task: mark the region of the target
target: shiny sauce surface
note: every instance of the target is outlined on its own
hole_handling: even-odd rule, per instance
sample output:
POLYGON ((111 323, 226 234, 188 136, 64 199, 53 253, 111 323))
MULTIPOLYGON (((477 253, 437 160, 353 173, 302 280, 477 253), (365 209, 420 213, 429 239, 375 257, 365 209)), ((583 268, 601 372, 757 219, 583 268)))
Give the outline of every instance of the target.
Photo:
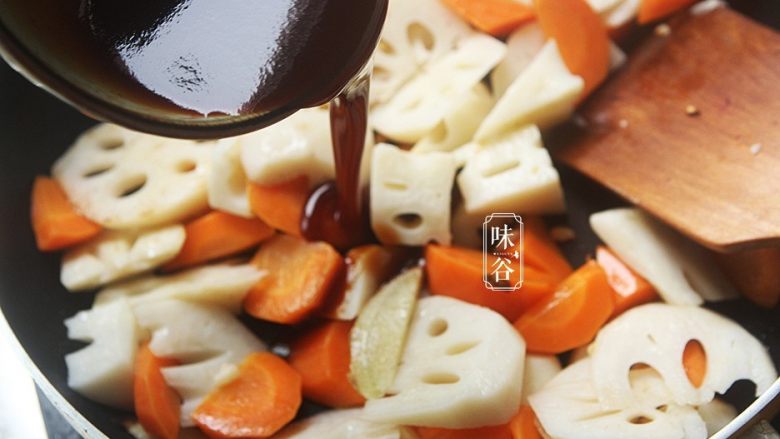
POLYGON ((331 130, 337 179, 315 189, 308 202, 300 225, 306 239, 328 241, 341 250, 372 240, 359 180, 361 160, 367 128, 369 79, 356 77, 373 50, 386 12, 387 0, 162 0, 129 2, 105 0, 82 0, 80 14, 90 33, 113 60, 118 74, 138 83, 154 97, 183 111, 205 115, 235 115, 270 112, 282 108, 299 108, 331 101, 331 130), (347 89, 342 89, 351 79, 353 84, 347 89))
POLYGON ((235 115, 270 112, 282 108, 300 108, 328 102, 358 72, 369 57, 384 19, 386 1, 348 0, 169 0, 80 0, 79 19, 97 44, 113 62, 113 73, 141 85, 148 93, 147 100, 160 100, 162 105, 172 105, 180 111, 205 115, 235 115))

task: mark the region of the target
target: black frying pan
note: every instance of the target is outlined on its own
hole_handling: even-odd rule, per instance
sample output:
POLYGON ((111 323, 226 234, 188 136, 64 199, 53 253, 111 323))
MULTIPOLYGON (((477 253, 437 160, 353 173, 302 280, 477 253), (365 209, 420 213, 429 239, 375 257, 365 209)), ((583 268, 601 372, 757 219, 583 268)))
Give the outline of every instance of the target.
MULTIPOLYGON (((93 437, 99 437, 101 432, 110 438, 131 438, 121 424, 132 416, 89 401, 68 388, 64 355, 83 346, 67 339, 63 319, 91 306, 93 293, 69 293, 59 284, 59 254, 40 254, 36 249, 29 221, 29 197, 32 180, 36 174, 46 174, 54 161, 79 133, 96 123, 31 84, 0 61, 0 307, 17 339, 30 358, 34 377, 42 389, 81 433, 93 437)), ((594 249, 597 241, 587 224, 588 215, 592 212, 623 204, 616 196, 568 170, 561 169, 569 210, 568 217, 552 218, 552 222, 568 223, 576 232, 576 240, 563 246, 573 263, 578 264, 594 249)), ((776 364, 780 366, 780 315, 778 311, 763 311, 743 301, 712 306, 738 321, 767 345, 776 364)), ((739 382, 726 397, 741 410, 748 409, 726 430, 734 432, 751 419, 770 419, 780 403, 777 397, 773 404, 766 400, 749 408, 751 387, 739 382)), ((743 0, 735 6, 755 18, 780 29, 780 0, 743 0)), ((263 339, 274 341, 284 337, 284 329, 263 327, 263 339)), ((780 383, 776 383, 769 393, 780 394, 780 383)), ((316 407, 305 407, 306 412, 315 411, 316 407)))

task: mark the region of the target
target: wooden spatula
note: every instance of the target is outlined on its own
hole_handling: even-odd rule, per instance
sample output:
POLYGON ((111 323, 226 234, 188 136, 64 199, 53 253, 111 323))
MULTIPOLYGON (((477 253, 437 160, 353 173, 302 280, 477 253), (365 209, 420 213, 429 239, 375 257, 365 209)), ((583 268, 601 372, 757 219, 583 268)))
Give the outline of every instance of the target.
POLYGON ((571 136, 572 141, 556 154, 559 159, 595 179, 712 250, 727 252, 780 244, 780 35, 725 7, 699 16, 684 14, 671 22, 671 32, 664 36, 657 33, 651 36, 632 53, 627 64, 591 98, 580 112, 582 128, 571 136))

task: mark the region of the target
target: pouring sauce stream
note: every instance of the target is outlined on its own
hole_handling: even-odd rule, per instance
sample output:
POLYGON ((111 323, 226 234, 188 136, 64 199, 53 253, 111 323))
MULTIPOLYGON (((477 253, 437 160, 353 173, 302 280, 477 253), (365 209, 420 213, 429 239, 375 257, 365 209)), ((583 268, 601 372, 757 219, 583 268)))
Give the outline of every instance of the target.
POLYGON ((301 229, 305 238, 312 240, 325 240, 340 249, 348 249, 372 240, 366 212, 362 209, 363 197, 360 185, 361 161, 364 151, 367 123, 368 99, 370 84, 368 71, 364 71, 353 80, 330 104, 330 120, 336 176, 335 182, 327 182, 315 189, 307 202, 301 222, 301 229))

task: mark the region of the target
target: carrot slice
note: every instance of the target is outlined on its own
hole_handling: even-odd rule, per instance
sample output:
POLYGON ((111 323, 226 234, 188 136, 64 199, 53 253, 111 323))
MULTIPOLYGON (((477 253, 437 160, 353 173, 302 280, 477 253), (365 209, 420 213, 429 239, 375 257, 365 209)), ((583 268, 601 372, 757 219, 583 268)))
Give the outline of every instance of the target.
POLYGON ((294 236, 301 236, 300 225, 305 205, 310 193, 310 184, 307 176, 303 175, 282 183, 267 186, 250 183, 248 187, 248 194, 251 210, 263 221, 272 227, 294 236))
MULTIPOLYGON (((573 272, 572 267, 563 255, 555 242, 551 238, 543 221, 537 217, 523 217, 524 229, 524 238, 522 244, 523 261, 526 266, 532 267, 547 273, 554 278, 556 284, 563 280, 573 272)), ((515 244, 516 250, 520 250, 520 242, 515 244)))
POLYGON ((63 249, 90 239, 97 235, 102 230, 100 226, 79 214, 69 200, 60 185, 53 179, 43 176, 37 176, 34 181, 31 200, 31 221, 38 249, 42 251, 50 251, 63 249))
POLYGON ((289 359, 291 366, 299 372, 302 378, 304 396, 312 401, 332 407, 349 407, 361 405, 366 401, 354 388, 348 379, 350 364, 350 331, 352 327, 352 322, 336 321, 330 321, 310 331, 294 342, 291 347, 291 355, 289 359))
POLYGON ((560 284, 553 295, 549 296, 534 306, 517 320, 514 325, 523 336, 529 351, 537 353, 556 354, 581 346, 591 341, 601 327, 611 315, 614 307, 611 288, 608 283, 604 270, 594 261, 589 261, 560 284))
POLYGON ((480 438, 503 439, 514 439, 508 426, 505 423, 504 425, 490 426, 466 429, 451 429, 427 427, 416 427, 415 430, 420 439, 471 439, 480 438))
POLYGON ((503 439, 543 439, 540 434, 536 425, 536 418, 530 406, 522 405, 517 415, 507 424, 466 429, 452 429, 425 427, 415 427, 415 431, 421 439, 469 439, 480 438, 503 439))
POLYGON ((302 401, 300 375, 282 359, 270 353, 264 352, 249 355, 240 366, 237 378, 213 391, 194 411, 192 417, 196 425, 210 438, 262 438, 271 436, 294 418, 302 401))
POLYGON ((607 276, 608 282, 614 292, 613 296, 614 302, 614 309, 612 317, 619 315, 628 309, 639 305, 657 300, 658 296, 654 288, 643 278, 632 270, 607 248, 603 246, 598 246, 596 253, 596 261, 604 270, 607 276))
POLYGON ((639 10, 637 19, 640 24, 645 24, 665 17, 672 14, 677 11, 685 8, 695 3, 698 0, 642 0, 639 10))
POLYGON ((701 343, 696 340, 690 340, 686 345, 683 354, 683 363, 684 369, 689 380, 694 387, 699 388, 702 384, 706 375, 707 369, 707 356, 701 343))
POLYGON ((497 37, 505 36, 522 24, 534 18, 534 11, 524 4, 511 0, 443 0, 444 4, 448 6, 465 20, 481 31, 497 37))
POLYGON ((509 426, 513 439, 542 439, 542 437, 537 426, 537 420, 532 408, 527 405, 522 405, 517 415, 510 421, 509 426))
POLYGON ((585 84, 582 96, 587 96, 606 79, 609 70, 610 56, 610 43, 607 30, 600 17, 589 5, 585 0, 535 0, 535 6, 537 18, 545 34, 556 41, 558 48, 563 59, 570 72, 583 78, 585 84))
MULTIPOLYGON (((501 314, 509 320, 514 320, 525 311, 554 292, 555 279, 547 274, 528 266, 525 267, 523 286, 519 290, 511 292, 499 292, 488 290, 483 281, 483 252, 464 248, 440 246, 432 244, 427 246, 425 251, 426 271, 429 288, 432 294, 450 296, 471 303, 487 307, 501 314)), ((509 282, 516 283, 518 274, 516 271, 509 282)), ((488 263, 492 264, 495 258, 491 256, 488 263)))
POLYGON ((146 343, 139 350, 136 357, 134 368, 134 400, 135 412, 140 423, 147 432, 156 437, 163 439, 177 439, 180 426, 180 399, 176 392, 166 384, 161 371, 163 367, 172 366, 178 364, 175 360, 156 357, 146 343))
POLYGON ((164 267, 167 271, 195 265, 241 252, 257 245, 274 234, 274 230, 259 219, 248 219, 218 211, 214 211, 192 221, 185 226, 186 238, 183 246, 178 255, 164 267))
POLYGON ((268 271, 268 275, 251 289, 244 301, 244 310, 254 317, 279 323, 292 324, 300 322, 319 308, 324 302, 330 291, 342 274, 345 266, 343 258, 332 246, 323 242, 307 242, 303 239, 286 235, 277 235, 265 243, 256 254, 252 261, 257 267, 268 271))

